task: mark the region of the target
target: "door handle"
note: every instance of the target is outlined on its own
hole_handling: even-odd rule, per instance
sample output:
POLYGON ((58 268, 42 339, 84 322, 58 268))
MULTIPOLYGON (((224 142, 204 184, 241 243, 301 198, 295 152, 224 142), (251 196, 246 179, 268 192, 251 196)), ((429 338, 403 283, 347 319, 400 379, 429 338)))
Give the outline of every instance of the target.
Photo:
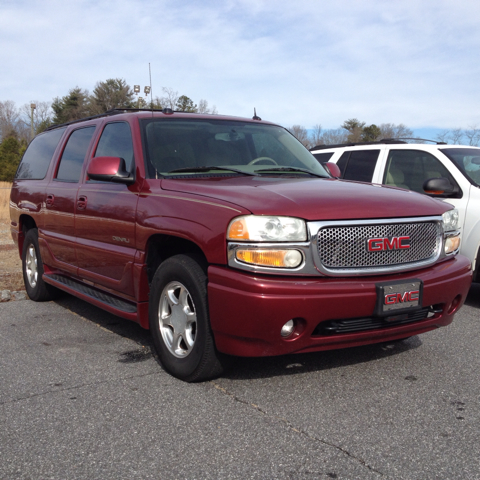
POLYGON ((53 206, 55 197, 54 196, 53 194, 48 194, 46 198, 46 206, 50 207, 53 206))
POLYGON ((87 206, 87 197, 83 195, 81 196, 79 196, 77 200, 77 209, 81 210, 85 210, 87 206))

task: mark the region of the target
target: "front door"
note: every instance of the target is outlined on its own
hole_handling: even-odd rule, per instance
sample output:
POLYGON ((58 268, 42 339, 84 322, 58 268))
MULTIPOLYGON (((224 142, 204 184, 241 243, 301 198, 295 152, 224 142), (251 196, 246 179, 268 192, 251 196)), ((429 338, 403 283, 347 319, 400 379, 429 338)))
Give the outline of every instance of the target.
MULTIPOLYGON (((129 297, 133 297, 132 269, 136 251, 135 244, 135 219, 138 196, 138 184, 129 185, 91 180, 87 179, 80 187, 76 196, 77 206, 75 225, 77 241, 76 251, 79 276, 83 279, 129 297)), ((105 125, 93 155, 95 157, 109 156, 124 158, 128 172, 134 170, 134 153, 130 125, 125 122, 112 122, 105 125)))

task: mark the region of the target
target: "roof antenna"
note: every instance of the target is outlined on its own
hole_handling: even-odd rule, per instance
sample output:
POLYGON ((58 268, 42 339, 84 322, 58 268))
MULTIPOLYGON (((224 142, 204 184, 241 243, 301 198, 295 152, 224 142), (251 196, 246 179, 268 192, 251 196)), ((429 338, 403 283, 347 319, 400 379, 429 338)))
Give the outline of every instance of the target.
POLYGON ((257 116, 256 112, 256 108, 254 106, 254 116, 252 118, 253 120, 257 120, 260 121, 261 119, 261 118, 257 116))
POLYGON ((149 64, 149 71, 150 87, 150 91, 151 103, 150 107, 152 112, 152 118, 153 116, 153 100, 152 85, 151 68, 150 61, 149 64))

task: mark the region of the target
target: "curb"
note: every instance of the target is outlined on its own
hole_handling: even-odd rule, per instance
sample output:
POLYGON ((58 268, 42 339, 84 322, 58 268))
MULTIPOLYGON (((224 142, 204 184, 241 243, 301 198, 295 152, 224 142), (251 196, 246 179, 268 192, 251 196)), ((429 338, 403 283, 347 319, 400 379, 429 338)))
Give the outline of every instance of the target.
POLYGON ((11 301, 20 301, 27 300, 27 296, 26 291, 15 291, 11 292, 10 290, 2 290, 4 291, 0 291, 0 303, 11 301))

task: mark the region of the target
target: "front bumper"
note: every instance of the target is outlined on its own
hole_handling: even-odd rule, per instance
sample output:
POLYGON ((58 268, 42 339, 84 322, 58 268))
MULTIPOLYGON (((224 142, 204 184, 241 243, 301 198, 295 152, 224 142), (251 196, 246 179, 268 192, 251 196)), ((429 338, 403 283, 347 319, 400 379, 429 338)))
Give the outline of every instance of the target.
POLYGON ((341 278, 284 276, 278 277, 241 272, 227 267, 210 266, 208 270, 208 293, 211 324, 218 350, 225 353, 238 356, 268 356, 335 349, 394 340, 426 332, 451 323, 455 312, 461 307, 468 293, 472 279, 470 260, 460 255, 430 267, 412 272, 370 277, 341 278), (320 323, 325 321, 372 317, 375 310, 377 296, 375 287, 377 283, 401 280, 415 278, 423 281, 422 307, 436 306, 435 312, 428 318, 403 325, 391 326, 360 332, 329 335, 317 334, 322 329, 314 331, 320 323), (298 328, 291 337, 284 338, 279 334, 282 327, 289 319, 297 319, 298 328))

